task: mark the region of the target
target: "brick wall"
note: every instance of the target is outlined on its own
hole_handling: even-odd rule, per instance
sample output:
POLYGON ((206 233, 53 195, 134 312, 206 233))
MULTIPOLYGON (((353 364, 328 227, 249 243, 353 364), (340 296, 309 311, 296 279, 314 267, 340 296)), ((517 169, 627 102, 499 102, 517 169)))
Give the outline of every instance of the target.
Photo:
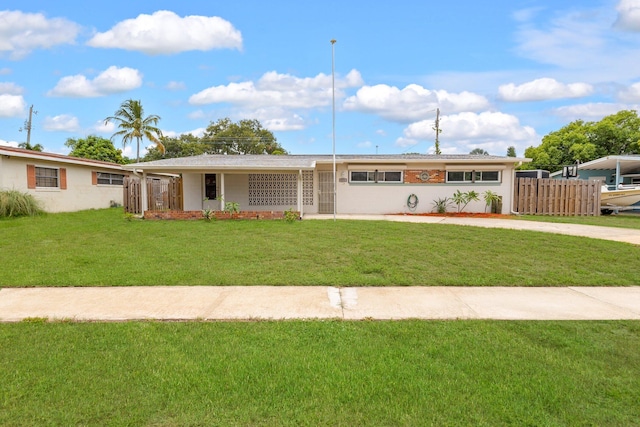
MULTIPOLYGON (((234 219, 255 220, 265 220, 284 219, 285 211, 242 211, 232 216, 228 213, 224 211, 213 211, 212 214, 216 220, 234 219)), ((145 211, 144 216, 145 219, 168 220, 196 220, 205 218, 202 211, 187 211, 165 210, 163 211, 145 211)), ((299 212, 296 212, 298 216, 299 218, 299 212)))
POLYGON ((445 183, 445 171, 441 170, 406 170, 404 176, 404 183, 418 183, 422 184, 424 183, 428 184, 445 183))

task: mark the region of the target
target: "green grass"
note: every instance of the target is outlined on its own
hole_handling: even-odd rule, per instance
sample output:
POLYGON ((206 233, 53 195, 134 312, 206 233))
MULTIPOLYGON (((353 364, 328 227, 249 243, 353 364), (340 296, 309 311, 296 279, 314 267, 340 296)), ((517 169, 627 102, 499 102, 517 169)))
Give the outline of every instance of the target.
POLYGON ((565 223, 601 226, 625 228, 640 229, 640 214, 630 213, 622 213, 617 215, 587 216, 568 217, 537 215, 526 215, 518 216, 517 219, 546 222, 565 223))
POLYGON ((507 286, 638 285, 637 271, 629 266, 640 265, 640 247, 628 244, 545 233, 436 224, 419 224, 378 221, 303 221, 292 223, 281 221, 126 221, 120 208, 0 220, 0 252, 2 256, 1 286, 226 285, 330 285, 334 286, 445 285, 507 286))
POLYGON ((445 321, 359 322, 290 322, 200 323, 129 322, 125 323, 21 323, 0 325, 0 425, 15 426, 49 425, 250 426, 443 426, 560 425, 627 426, 640 425, 640 351, 640 321, 551 322, 445 321))

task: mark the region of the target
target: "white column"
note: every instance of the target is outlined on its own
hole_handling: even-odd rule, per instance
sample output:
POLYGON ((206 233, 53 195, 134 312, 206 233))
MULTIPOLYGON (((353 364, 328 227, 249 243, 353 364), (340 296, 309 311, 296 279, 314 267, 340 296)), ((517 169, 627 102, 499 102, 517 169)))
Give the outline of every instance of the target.
POLYGON ((298 182, 298 192, 297 205, 297 209, 301 218, 303 215, 303 193, 302 195, 303 189, 303 171, 299 169, 298 182))
POLYGON ((220 211, 224 210, 225 202, 225 188, 224 177, 224 173, 220 173, 220 211))

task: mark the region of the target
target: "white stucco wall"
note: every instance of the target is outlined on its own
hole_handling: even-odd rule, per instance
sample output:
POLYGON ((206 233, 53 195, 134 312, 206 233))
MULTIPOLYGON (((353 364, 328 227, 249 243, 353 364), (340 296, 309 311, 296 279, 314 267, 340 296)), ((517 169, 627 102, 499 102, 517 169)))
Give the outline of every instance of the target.
MULTIPOLYGON (((461 184, 457 183, 428 183, 410 184, 380 183, 374 184, 348 183, 349 171, 346 165, 337 165, 336 175, 338 180, 337 187, 337 214, 384 214, 407 213, 428 213, 434 210, 434 200, 447 197, 451 198, 457 189, 463 192, 474 190, 480 195, 480 201, 469 203, 464 212, 485 212, 485 203, 482 196, 485 191, 490 190, 502 197, 502 213, 506 214, 510 212, 512 197, 511 185, 513 178, 513 168, 501 166, 495 168, 501 172, 501 181, 496 183, 461 184), (414 193, 419 201, 415 210, 410 210, 407 206, 407 198, 414 193), (339 182, 342 177, 347 182, 339 182)), ((294 209, 298 206, 249 206, 248 193, 248 173, 228 173, 219 174, 217 179, 218 195, 224 194, 225 201, 238 203, 241 210, 254 210, 261 211, 294 209)), ((183 176, 184 210, 203 210, 204 186, 204 175, 200 173, 185 173, 183 176)), ((303 206, 303 213, 310 214, 318 213, 319 197, 318 171, 314 171, 314 204, 303 206)), ((445 171, 445 165, 425 165, 421 166, 411 166, 412 169, 436 169, 445 171)), ((208 202, 213 209, 220 209, 219 202, 208 202)), ((449 208, 449 212, 456 212, 457 206, 452 203, 449 208)))
POLYGON ((92 185, 92 171, 122 174, 126 174, 125 172, 112 169, 63 163, 38 159, 12 157, 3 157, 0 167, 0 189, 7 190, 15 190, 31 194, 39 201, 47 212, 67 212, 91 209, 109 208, 112 201, 119 204, 123 204, 123 187, 119 185, 92 185), (38 167, 57 168, 55 169, 66 168, 67 189, 53 188, 43 188, 29 189, 27 183, 27 164, 32 164, 38 167))
MULTIPOLYGON (((450 199, 457 190, 463 192, 474 190, 479 194, 480 201, 469 203, 463 212, 485 212, 485 203, 483 199, 483 193, 488 190, 496 193, 502 197, 502 213, 507 215, 510 211, 512 197, 511 190, 511 183, 513 179, 513 168, 501 169, 501 182, 495 183, 462 184, 458 183, 422 183, 418 184, 398 183, 379 183, 375 184, 365 183, 349 183, 347 167, 338 166, 337 171, 338 181, 342 178, 346 178, 347 182, 338 182, 337 187, 337 213, 348 214, 384 214, 407 213, 429 213, 434 211, 434 201, 446 197, 450 199), (418 197, 418 205, 413 211, 407 207, 407 200, 412 193, 418 197)), ((457 211, 457 205, 451 203, 448 211, 453 212, 457 211)))

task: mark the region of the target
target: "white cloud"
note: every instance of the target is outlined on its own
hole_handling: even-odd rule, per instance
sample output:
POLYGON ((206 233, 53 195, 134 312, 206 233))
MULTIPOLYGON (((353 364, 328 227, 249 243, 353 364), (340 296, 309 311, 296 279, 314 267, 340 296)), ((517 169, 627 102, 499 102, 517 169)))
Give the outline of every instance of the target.
POLYGON ((240 112, 235 115, 241 118, 244 117, 249 117, 254 118, 261 122, 264 127, 269 130, 274 132, 279 131, 289 131, 302 130, 306 128, 307 122, 303 117, 296 113, 274 105, 273 107, 263 108, 252 111, 240 112))
MULTIPOLYGON (((499 112, 484 112, 477 114, 470 111, 457 114, 444 116, 441 119, 441 128, 440 141, 442 153, 467 153, 474 148, 483 148, 493 154, 503 154, 510 145, 518 146, 535 145, 539 144, 540 139, 533 128, 521 125, 519 119, 512 115, 499 112)), ((403 132, 403 137, 397 139, 395 145, 402 147, 410 147, 422 141, 435 139, 435 133, 433 129, 433 121, 423 120, 409 125, 403 132)))
POLYGON ((640 32, 640 0, 620 0, 616 8, 618 12, 618 16, 614 26, 619 29, 636 32, 640 32))
POLYGON ((640 102, 640 82, 638 82, 633 84, 627 88, 623 90, 619 91, 618 96, 619 99, 624 102, 640 102))
POLYGON ((88 46, 103 48, 116 48, 142 52, 150 55, 171 54, 194 50, 205 51, 224 48, 237 49, 242 49, 242 35, 231 23, 219 17, 214 16, 210 17, 196 15, 181 17, 170 11, 163 10, 155 12, 151 15, 141 14, 136 19, 127 19, 117 24, 107 32, 98 33, 87 42, 88 46))
POLYGON ((15 84, 16 83, 6 82, 4 83, 0 82, 0 94, 20 95, 24 92, 23 88, 15 84))
POLYGON ((12 73, 12 70, 10 68, 4 67, 5 68, 0 68, 0 75, 8 75, 12 73))
POLYGON ((522 22, 515 36, 519 43, 516 51, 524 56, 542 63, 557 65, 571 68, 591 66, 600 62, 607 53, 607 41, 605 35, 611 24, 598 14, 589 14, 584 11, 574 11, 553 19, 550 23, 537 26, 528 21, 522 22))
POLYGON ((564 84, 552 78, 540 78, 517 86, 512 83, 499 86, 499 98, 506 101, 518 102, 529 101, 537 101, 566 98, 578 98, 587 96, 593 93, 593 86, 585 83, 578 83, 564 84))
POLYGON ((62 78, 52 90, 47 93, 48 96, 59 97, 67 97, 84 98, 104 96, 110 94, 123 92, 137 88, 142 85, 142 74, 137 70, 125 67, 121 68, 112 66, 107 69, 91 80, 83 75, 66 76, 62 78))
POLYGON ((417 84, 411 84, 402 89, 392 86, 380 84, 373 86, 365 86, 358 90, 356 94, 346 99, 344 103, 344 109, 348 111, 356 111, 376 114, 386 119, 397 122, 406 123, 434 116, 436 108, 452 113, 464 111, 476 111, 486 109, 490 104, 485 97, 469 92, 452 93, 442 90, 428 90, 417 84))
POLYGON ((60 44, 73 44, 80 30, 80 26, 63 18, 57 18, 47 19, 42 13, 25 13, 18 11, 0 11, 0 21, 2 25, 0 32, 0 52, 10 52, 10 59, 17 60, 23 58, 36 49, 47 49, 60 44))
POLYGON ((0 138, 0 146, 7 146, 17 148, 19 144, 18 142, 14 141, 9 141, 1 140, 0 138))
POLYGON ((59 115, 52 117, 46 117, 44 121, 43 128, 47 131, 74 132, 80 131, 79 121, 77 117, 69 115, 59 115))
POLYGON ((358 143, 355 145, 359 148, 369 148, 373 146, 373 145, 371 141, 363 141, 358 143))
MULTIPOLYGON (((216 103, 228 103, 253 108, 264 108, 274 106, 281 108, 300 109, 309 109, 331 105, 332 97, 332 76, 321 73, 314 77, 301 78, 286 74, 282 74, 272 71, 264 74, 256 83, 249 81, 207 88, 189 97, 189 103, 193 105, 200 105, 216 103)), ((352 70, 343 78, 337 77, 335 83, 337 98, 345 97, 341 89, 362 85, 362 79, 358 70, 352 70)))
POLYGON ((184 82, 170 81, 166 86, 167 89, 173 91, 177 91, 184 90, 186 89, 186 85, 184 82))
POLYGON ((115 132, 116 126, 112 121, 106 122, 106 124, 104 120, 101 120, 94 123, 93 129, 95 132, 102 133, 107 133, 112 134, 115 132))
POLYGON ((0 117, 18 117, 25 114, 26 103, 24 99, 21 95, 17 95, 9 93, 0 94, 0 117))
POLYGON ((557 116, 569 121, 581 120, 590 121, 598 121, 608 115, 614 114, 621 110, 630 109, 639 109, 638 105, 632 105, 616 103, 586 103, 588 104, 583 104, 560 107, 553 110, 553 113, 557 116))

